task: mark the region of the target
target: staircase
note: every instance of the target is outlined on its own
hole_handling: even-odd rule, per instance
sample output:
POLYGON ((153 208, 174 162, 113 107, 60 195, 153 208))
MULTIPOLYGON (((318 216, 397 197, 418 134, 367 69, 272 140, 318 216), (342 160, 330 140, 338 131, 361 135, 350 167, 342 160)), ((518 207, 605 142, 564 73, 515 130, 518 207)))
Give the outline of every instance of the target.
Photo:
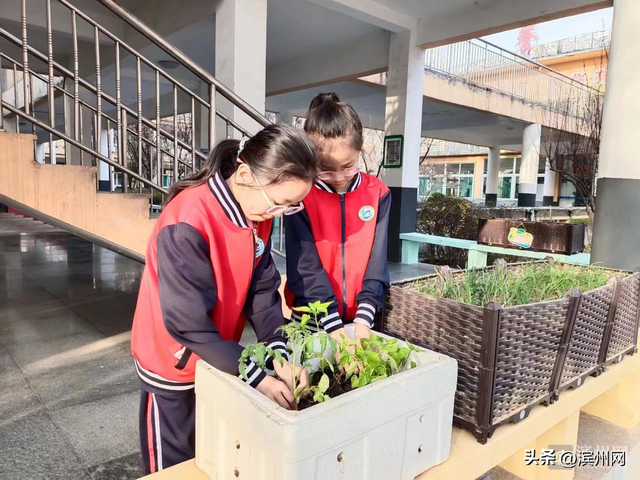
POLYGON ((0 237, 4 234, 17 234, 24 233, 28 234, 45 233, 54 233, 61 232, 61 230, 38 220, 13 213, 0 212, 0 237))
POLYGON ((44 0, 41 5, 46 11, 46 33, 31 27, 25 0, 7 0, 21 3, 21 36, 0 28, 0 45, 10 45, 0 51, 0 89, 1 97, 0 130, 0 202, 78 235, 141 261, 154 223, 154 215, 171 185, 199 169, 217 138, 246 136, 271 122, 210 74, 113 0, 100 0, 113 14, 126 22, 195 76, 201 83, 197 89, 191 88, 65 0, 44 0), (64 65, 54 60, 51 5, 68 10, 71 19, 72 65, 64 65), (79 30, 86 32, 87 23, 93 30, 95 71, 81 76, 79 66, 79 30), (245 115, 242 125, 223 114, 215 106, 222 97, 245 115), (101 65, 105 38, 115 46, 114 65, 101 65), (155 95, 143 101, 143 82, 148 82, 150 71, 154 79, 155 95), (32 46, 35 35, 46 35, 47 51, 40 51, 32 46), (115 78, 115 93, 107 93, 106 68, 115 78), (34 60, 47 65, 47 75, 33 68, 34 60), (224 126, 224 135, 216 135, 216 124, 224 126))

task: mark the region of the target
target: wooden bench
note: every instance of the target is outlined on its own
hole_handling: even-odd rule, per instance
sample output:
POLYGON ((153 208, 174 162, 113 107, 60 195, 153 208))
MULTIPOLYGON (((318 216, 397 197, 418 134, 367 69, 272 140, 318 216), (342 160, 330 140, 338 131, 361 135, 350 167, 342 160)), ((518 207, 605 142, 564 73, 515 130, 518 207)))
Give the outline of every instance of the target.
POLYGON ((399 236, 402 241, 402 264, 415 264, 419 263, 419 245, 425 243, 429 244, 445 246, 469 250, 467 268, 481 268, 487 266, 487 255, 491 253, 536 259, 543 259, 550 256, 561 262, 572 263, 586 265, 590 265, 590 254, 582 253, 572 255, 556 254, 518 249, 513 249, 479 244, 475 241, 417 233, 404 233, 399 236))

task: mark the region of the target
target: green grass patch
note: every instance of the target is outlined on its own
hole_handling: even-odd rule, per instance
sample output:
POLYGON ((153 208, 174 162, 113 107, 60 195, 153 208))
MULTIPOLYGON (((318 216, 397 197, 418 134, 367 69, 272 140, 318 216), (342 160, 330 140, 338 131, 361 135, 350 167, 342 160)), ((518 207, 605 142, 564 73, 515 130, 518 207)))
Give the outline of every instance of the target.
POLYGON ((420 293, 483 307, 493 300, 506 307, 546 301, 561 298, 569 289, 578 287, 583 293, 606 285, 610 278, 620 274, 619 272, 589 267, 582 267, 564 264, 532 263, 504 269, 498 268, 483 270, 467 270, 458 274, 453 274, 449 279, 439 275, 430 279, 416 282, 411 288, 420 293))

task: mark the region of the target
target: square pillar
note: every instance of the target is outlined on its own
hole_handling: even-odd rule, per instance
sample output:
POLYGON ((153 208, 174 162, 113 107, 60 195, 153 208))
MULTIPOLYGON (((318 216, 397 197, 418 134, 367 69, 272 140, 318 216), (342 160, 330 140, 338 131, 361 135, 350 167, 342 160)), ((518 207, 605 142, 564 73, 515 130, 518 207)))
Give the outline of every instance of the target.
POLYGON ((392 200, 389 225, 388 252, 388 261, 398 263, 402 261, 402 243, 400 239, 400 233, 415 232, 419 176, 419 168, 422 122, 423 89, 424 75, 424 50, 416 46, 415 32, 408 31, 399 33, 392 33, 390 41, 389 66, 386 96, 385 136, 403 135, 403 143, 402 164, 401 168, 382 168, 382 180, 391 188, 392 200))
POLYGON ((485 198, 485 205, 490 206, 496 206, 498 197, 499 170, 500 158, 500 147, 491 147, 488 152, 487 178, 485 198))
MULTIPOLYGON (((110 191, 110 166, 105 162, 98 160, 99 173, 99 191, 110 191)), ((109 131, 102 128, 100 138, 99 153, 107 157, 110 155, 109 142, 111 137, 109 131)))
POLYGON ((557 172, 553 171, 551 167, 549 159, 547 157, 546 161, 544 181, 543 206, 558 206, 559 202, 559 196, 557 201, 556 199, 556 193, 558 180, 558 176, 557 172))
MULTIPOLYGON (((64 111, 64 133, 68 136, 79 141, 75 136, 74 125, 75 127, 74 99, 65 95, 63 100, 64 104, 63 113, 64 111)), ((65 156, 67 165, 81 165, 80 150, 68 143, 65 143, 65 156)))
POLYGON ((614 7, 611 45, 609 55, 607 84, 602 125, 599 161, 596 206, 591 261, 606 267, 632 270, 640 264, 640 249, 637 242, 640 236, 640 164, 633 152, 640 150, 640 61, 640 43, 637 39, 640 4, 637 0, 614 0, 614 7))
MULTIPOLYGON (((216 10, 215 71, 216 78, 233 91, 259 112, 265 113, 266 69, 267 0, 221 0, 216 10)), ((262 127, 223 97, 217 94, 218 109, 253 135, 258 132, 262 127)), ((217 118, 216 129, 216 141, 226 137, 226 123, 217 118)), ((236 139, 242 136, 233 128, 232 135, 236 139)))
POLYGON ((526 125, 523 133, 522 156, 519 181, 518 206, 533 207, 536 205, 537 184, 537 178, 540 158, 541 146, 541 125, 537 124, 526 125))

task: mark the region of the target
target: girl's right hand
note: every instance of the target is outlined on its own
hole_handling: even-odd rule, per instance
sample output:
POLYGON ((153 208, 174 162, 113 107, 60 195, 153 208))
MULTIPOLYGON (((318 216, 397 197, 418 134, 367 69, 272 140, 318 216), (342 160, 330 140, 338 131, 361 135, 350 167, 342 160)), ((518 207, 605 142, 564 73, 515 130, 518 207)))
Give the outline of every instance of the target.
POLYGON ((256 389, 261 393, 272 400, 277 403, 282 407, 288 410, 297 410, 297 404, 293 395, 285 383, 271 376, 267 376, 257 385, 256 389))

